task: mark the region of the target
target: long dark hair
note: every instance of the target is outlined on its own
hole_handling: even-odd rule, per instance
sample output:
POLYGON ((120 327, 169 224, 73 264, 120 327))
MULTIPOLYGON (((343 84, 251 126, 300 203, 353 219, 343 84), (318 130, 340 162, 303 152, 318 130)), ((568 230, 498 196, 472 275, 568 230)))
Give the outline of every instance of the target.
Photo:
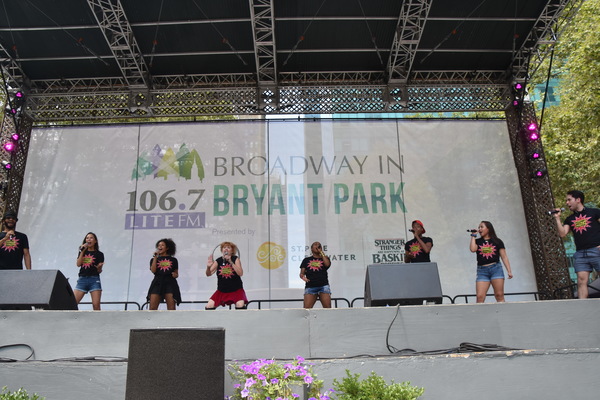
POLYGON ((487 228, 488 229, 488 233, 491 239, 495 239, 497 240, 498 238, 496 234, 495 230, 491 222, 487 221, 481 221, 481 223, 485 225, 487 228))
POLYGON ((167 248, 166 253, 170 256, 174 256, 176 253, 176 245, 174 241, 170 238, 164 238, 157 241, 155 247, 158 247, 159 242, 164 242, 167 248))
POLYGON ((92 232, 88 232, 84 237, 82 244, 84 244, 86 243, 86 239, 88 235, 92 234, 95 240, 95 251, 99 251, 99 244, 98 239, 96 234, 92 232))

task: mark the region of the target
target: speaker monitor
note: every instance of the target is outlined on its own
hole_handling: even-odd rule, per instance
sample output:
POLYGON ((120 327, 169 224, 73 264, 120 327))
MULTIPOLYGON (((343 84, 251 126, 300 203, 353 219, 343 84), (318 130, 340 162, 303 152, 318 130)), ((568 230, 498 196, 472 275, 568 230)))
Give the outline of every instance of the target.
POLYGON ((0 270, 0 309, 5 310, 25 310, 38 309, 61 310, 77 310, 78 308, 72 289, 66 277, 58 270, 0 270))
POLYGON ((412 263, 408 264, 376 264, 367 266, 365 285, 365 307, 393 305, 421 305, 426 302, 442 303, 442 293, 437 264, 433 263, 412 263))
POLYGON ((131 329, 130 334, 126 387, 126 400, 153 400, 176 399, 212 400, 224 398, 225 342, 225 332, 223 328, 167 328, 163 329, 131 329))

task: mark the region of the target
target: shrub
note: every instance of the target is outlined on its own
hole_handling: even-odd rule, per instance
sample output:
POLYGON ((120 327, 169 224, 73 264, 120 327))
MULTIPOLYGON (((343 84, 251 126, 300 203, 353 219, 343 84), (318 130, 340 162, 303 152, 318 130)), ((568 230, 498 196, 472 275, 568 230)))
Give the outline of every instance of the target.
POLYGON ((388 385, 383 378, 374 372, 367 378, 361 381, 359 380, 360 374, 351 374, 349 370, 346 370, 346 376, 341 382, 336 379, 333 380, 335 394, 332 398, 338 400, 414 400, 421 396, 424 392, 424 388, 419 388, 415 386, 411 386, 410 382, 396 383, 393 381, 388 385))
POLYGON ((4 386, 0 395, 0 400, 44 400, 44 398, 40 397, 36 394, 29 396, 25 390, 21 388, 14 392, 10 392, 6 386, 4 386))

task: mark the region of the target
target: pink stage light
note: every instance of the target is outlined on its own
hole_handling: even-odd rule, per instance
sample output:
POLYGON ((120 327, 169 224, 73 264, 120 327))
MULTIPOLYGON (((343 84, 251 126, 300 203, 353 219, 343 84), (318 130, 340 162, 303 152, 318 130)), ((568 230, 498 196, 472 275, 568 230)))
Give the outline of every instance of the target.
POLYGON ((20 135, 17 133, 13 133, 11 136, 12 140, 16 142, 17 141, 20 139, 20 135))
POLYGON ((6 151, 11 152, 15 150, 16 146, 17 145, 13 142, 8 142, 3 145, 5 146, 3 146, 6 151))
POLYGON ((534 132, 530 132, 529 136, 529 140, 534 141, 538 140, 539 138, 539 134, 537 132, 533 131, 534 132))
POLYGON ((535 160, 540 158, 541 156, 542 155, 538 152, 535 152, 531 153, 530 157, 535 160))
POLYGON ((9 170, 12 168, 12 164, 10 162, 6 161, 2 161, 2 165, 4 169, 9 170))

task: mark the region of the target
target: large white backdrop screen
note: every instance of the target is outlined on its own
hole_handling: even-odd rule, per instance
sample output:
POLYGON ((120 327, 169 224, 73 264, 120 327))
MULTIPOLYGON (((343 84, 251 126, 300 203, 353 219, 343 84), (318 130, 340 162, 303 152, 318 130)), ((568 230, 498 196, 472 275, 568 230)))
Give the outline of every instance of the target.
POLYGON ((250 299, 302 298, 303 283, 299 278, 299 265, 314 240, 322 242, 333 261, 329 274, 333 297, 351 299, 363 296, 366 265, 403 260, 403 242, 413 238, 409 231, 411 220, 420 219, 435 243, 430 257, 438 264, 444 295, 474 293, 476 256, 469 251, 468 228, 476 228, 480 220, 490 220, 505 243, 515 278, 506 282, 506 292, 536 291, 536 287, 521 197, 505 122, 496 121, 320 121, 235 122, 35 129, 32 134, 17 228, 29 236, 34 269, 60 269, 75 287, 78 271, 75 262, 78 247, 89 230, 96 233, 106 261, 102 277, 103 301, 135 301, 143 304, 152 276, 148 266, 156 241, 167 236, 176 241, 183 301, 207 300, 216 287, 216 277, 205 277, 206 260, 220 242, 227 240, 237 243, 245 272, 243 282, 250 299))

